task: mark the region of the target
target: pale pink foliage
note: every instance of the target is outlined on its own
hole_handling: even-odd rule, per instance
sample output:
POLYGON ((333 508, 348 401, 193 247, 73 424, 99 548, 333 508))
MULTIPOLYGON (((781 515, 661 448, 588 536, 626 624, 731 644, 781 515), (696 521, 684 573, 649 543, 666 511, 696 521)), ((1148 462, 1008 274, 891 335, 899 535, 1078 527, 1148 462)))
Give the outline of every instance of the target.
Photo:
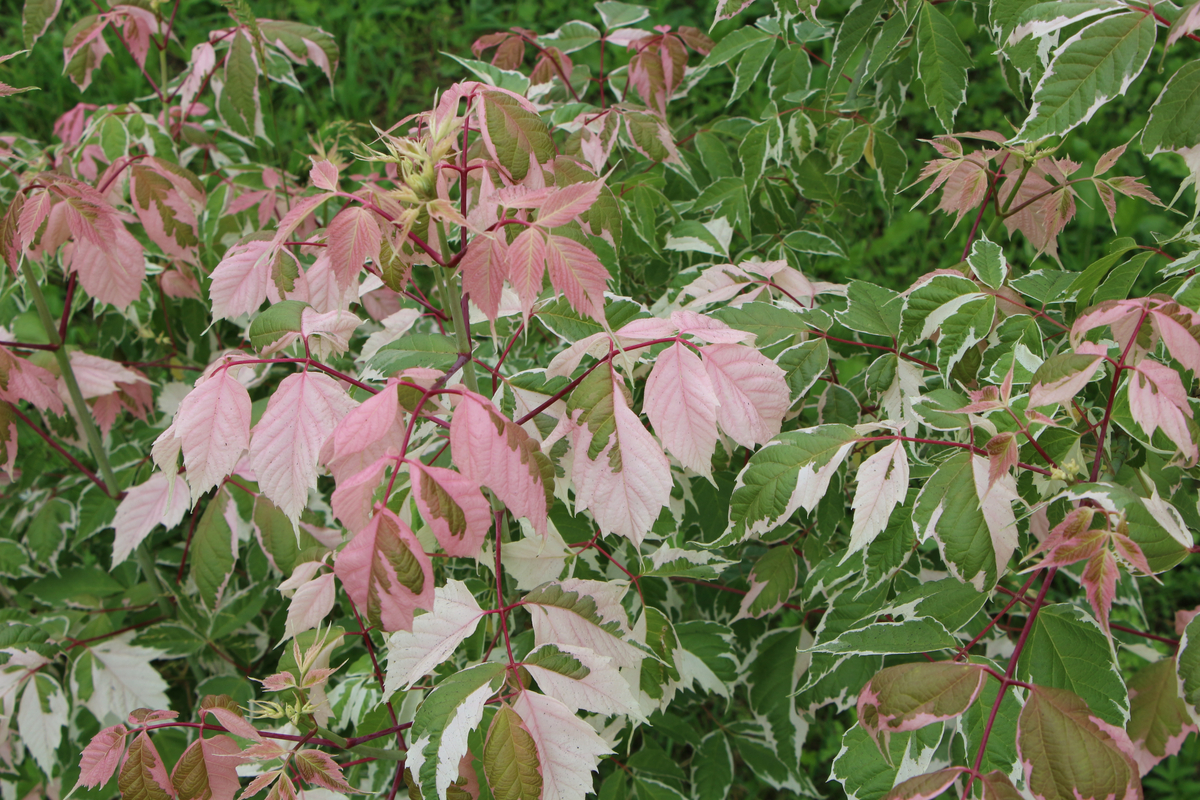
POLYGON ((338 554, 334 567, 335 573, 355 605, 365 617, 380 624, 384 631, 411 630, 415 609, 432 610, 434 595, 434 579, 431 563, 413 532, 387 508, 381 508, 368 526, 354 537, 338 554), (419 571, 420 576, 398 574, 398 564, 419 571), (415 578, 419 583, 419 591, 415 591, 411 583, 415 578), (402 582, 407 577, 411 584, 402 582))
POLYGON ((415 460, 408 460, 413 497, 421 514, 430 526, 443 549, 448 555, 470 557, 478 554, 491 527, 492 517, 490 504, 480 491, 478 483, 453 470, 432 466, 426 466, 415 460))
POLYGON ((117 508, 112 524, 115 531, 113 547, 113 566, 123 562, 159 523, 170 529, 178 524, 190 507, 188 486, 182 477, 169 478, 159 471, 140 485, 130 488, 117 508))
POLYGON ((186 478, 193 497, 197 498, 231 474, 250 445, 251 401, 245 386, 232 375, 233 369, 219 368, 211 374, 198 380, 195 387, 181 402, 173 424, 175 435, 180 441, 186 472, 186 478))
POLYGON ((83 750, 80 759, 80 774, 77 785, 87 788, 93 788, 107 783, 115 772, 120 763, 124 752, 126 736, 128 732, 124 725, 118 724, 104 729, 95 735, 83 750))

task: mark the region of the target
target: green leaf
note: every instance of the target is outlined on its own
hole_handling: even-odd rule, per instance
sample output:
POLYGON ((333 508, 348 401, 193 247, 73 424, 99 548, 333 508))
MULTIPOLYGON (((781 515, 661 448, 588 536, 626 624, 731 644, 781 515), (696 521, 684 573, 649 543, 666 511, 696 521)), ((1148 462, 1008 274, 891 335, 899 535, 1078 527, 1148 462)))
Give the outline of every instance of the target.
POLYGON ((572 20, 562 25, 554 33, 538 37, 541 45, 552 45, 565 53, 571 53, 585 48, 598 41, 600 37, 600 31, 594 26, 589 23, 577 20, 572 20))
POLYGON ((985 235, 981 235, 972 245, 967 261, 977 278, 991 288, 998 289, 1002 286, 1007 276, 1007 263, 1001 247, 988 239, 985 235))
POLYGON ((1192 60, 1184 64, 1165 84, 1150 110, 1150 117, 1142 133, 1141 146, 1146 155, 1154 155, 1160 152, 1184 149, 1200 143, 1200 61, 1192 60))
POLYGON ((938 662, 912 662, 887 668, 875 675, 860 694, 858 703, 859 723, 875 740, 885 758, 891 758, 888 744, 891 736, 899 732, 918 729, 932 723, 951 719, 960 715, 973 703, 988 676, 978 665, 942 661, 938 662))
POLYGON ((725 306, 715 309, 712 315, 732 327, 755 335, 755 345, 761 349, 782 341, 795 342, 800 336, 813 330, 813 325, 807 322, 805 316, 770 303, 760 302, 751 302, 738 306, 725 306))
POLYGON ((700 69, 707 70, 727 63, 757 45, 772 41, 771 37, 765 32, 755 27, 747 26, 732 31, 721 39, 713 48, 700 65, 700 69))
POLYGON ((22 13, 22 31, 25 47, 30 50, 36 41, 44 34, 59 12, 61 5, 61 0, 25 0, 22 13))
POLYGON ((1096 716, 1113 725, 1123 727, 1129 716, 1129 700, 1125 685, 1111 654, 1109 643, 1102 630, 1086 612, 1074 605, 1056 604, 1043 607, 1037 616, 1017 665, 1017 675, 1020 679, 1042 686, 1070 691, 1081 698, 1096 716))
POLYGON ((1145 66, 1155 43, 1157 24, 1153 17, 1138 10, 1106 17, 1088 25, 1061 45, 1035 90, 1029 115, 1014 138, 1014 142, 1035 142, 1050 136, 1062 135, 1090 119, 1098 108, 1115 97, 1122 95, 1145 66))
POLYGON ((770 549, 757 560, 749 576, 750 591, 744 598, 739 617, 759 618, 778 609, 790 596, 795 589, 799 573, 797 555, 789 543, 770 549))
POLYGON ((69 600, 84 605, 94 605, 99 599, 123 592, 126 588, 109 576, 107 571, 97 567, 75 567, 61 570, 59 575, 42 578, 26 586, 22 592, 52 607, 59 606, 69 600))
POLYGON ((1130 718, 1126 728, 1133 744, 1158 759, 1176 754, 1183 740, 1194 728, 1187 705, 1180 696, 1175 657, 1167 657, 1149 665, 1136 672, 1128 683, 1130 698, 1130 718))
POLYGON ((824 339, 816 338, 787 349, 776 360, 777 365, 784 370, 790 393, 792 403, 808 392, 827 368, 829 363, 829 348, 824 339))
POLYGON ((458 344, 454 337, 442 334, 409 333, 382 347, 371 359, 370 364, 385 374, 394 374, 411 367, 426 367, 443 370, 449 369, 458 358, 458 344))
POLYGON ((190 557, 190 575, 196 584, 203 602, 210 609, 216 608, 222 593, 231 575, 237 556, 237 537, 228 524, 225 514, 230 498, 228 489, 223 486, 209 503, 197 525, 193 536, 190 557))
POLYGON ((1029 791, 1039 800, 1070 800, 1113 797, 1128 800, 1142 797, 1138 768, 1109 735, 1092 721, 1088 707, 1079 697, 1066 690, 1037 686, 1031 691, 1019 718, 1017 741, 1029 791))
POLYGON ((781 525, 800 507, 810 512, 824 494, 831 478, 857 439, 856 430, 845 425, 833 424, 782 433, 753 455, 739 474, 730 504, 730 522, 726 532, 713 546, 741 541, 751 536, 769 531, 781 525))
POLYGON ((253 140, 262 134, 262 125, 257 68, 252 44, 248 35, 240 33, 233 36, 225 64, 223 88, 219 95, 218 108, 222 117, 234 132, 247 139, 253 140))
POLYGON ((595 4, 595 8, 600 15, 605 29, 609 30, 637 23, 649 16, 649 9, 641 5, 629 4, 612 0, 603 0, 595 4))
POLYGON ((786 235, 782 241, 785 246, 797 252, 823 256, 831 256, 845 259, 846 255, 840 245, 828 236, 813 231, 797 230, 786 235))
POLYGON ((910 293, 906 299, 902 314, 901 340, 905 343, 911 343, 927 339, 940 328, 943 322, 967 303, 982 296, 976 284, 967 278, 954 275, 939 274, 910 293))
POLYGON ((705 736, 692 761, 692 784, 696 792, 696 800, 725 800, 734 779, 734 765, 728 737, 720 730, 712 732, 705 736))
POLYGON ((480 60, 463 58, 449 52, 442 52, 441 55, 448 57, 465 68, 484 83, 522 95, 528 91, 531 82, 524 74, 516 70, 506 70, 480 60))
POLYGON ((310 307, 309 303, 293 300, 284 300, 270 306, 255 318, 251 324, 247 334, 253 347, 260 351, 290 333, 299 334, 301 330, 301 323, 303 310, 310 307))
POLYGON ((482 760, 488 786, 496 800, 539 800, 543 784, 536 744, 522 723, 520 716, 507 705, 502 705, 492 721, 483 751, 482 760))
POLYGON ((902 768, 917 772, 925 771, 942 736, 944 725, 939 723, 914 731, 892 735, 889 745, 891 758, 886 760, 871 740, 870 736, 858 723, 843 735, 841 751, 833 763, 831 778, 840 782, 849 800, 882 800, 895 785, 898 774, 902 768))
POLYGON ((487 134, 498 161, 516 181, 524 180, 530 169, 530 154, 540 163, 546 163, 554 157, 555 151, 548 127, 541 117, 522 106, 519 100, 509 95, 493 91, 482 92, 482 110, 487 134))
POLYGON ((837 311, 835 315, 839 323, 852 330, 864 333, 893 338, 899 337, 901 325, 901 313, 904 306, 904 299, 896 292, 878 285, 858 280, 851 280, 847 286, 847 306, 845 310, 837 311))
MULTIPOLYGON (((567 342, 575 342, 592 335, 604 332, 604 328, 596 320, 582 316, 573 309, 565 298, 560 298, 541 307, 535 312, 534 319, 540 323, 551 333, 567 342)), ((633 320, 650 316, 640 305, 626 298, 607 298, 604 311, 610 329, 617 330, 633 320)))
POLYGON ((844 71, 852 55, 864 41, 874 25, 885 5, 885 0, 855 0, 841 23, 837 28, 830 68, 832 75, 838 75, 844 71))
POLYGON ((947 132, 954 132, 954 119, 958 109, 966 101, 967 72, 972 66, 972 61, 953 24, 942 12, 930 3, 923 1, 917 25, 918 74, 923 85, 926 102, 935 112, 939 121, 947 132))
POLYGON ((736 67, 734 85, 726 105, 728 107, 746 92, 750 87, 756 83, 764 65, 774 50, 776 42, 773 38, 768 38, 751 45, 742 56, 736 67))
POLYGON ((1179 683, 1179 690, 1192 715, 1193 720, 1200 719, 1200 614, 1190 621, 1182 635, 1177 656, 1177 672, 1179 683))

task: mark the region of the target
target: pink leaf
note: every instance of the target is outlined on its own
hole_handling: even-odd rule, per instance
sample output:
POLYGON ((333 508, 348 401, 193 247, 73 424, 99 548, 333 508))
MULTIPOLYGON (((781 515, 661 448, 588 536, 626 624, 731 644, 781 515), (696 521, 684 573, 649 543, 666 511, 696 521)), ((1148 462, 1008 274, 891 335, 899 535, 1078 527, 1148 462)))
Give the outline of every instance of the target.
POLYGON ((732 344, 748 342, 753 340, 753 334, 748 333, 730 328, 727 324, 714 318, 685 309, 673 312, 671 316, 671 322, 677 327, 681 335, 690 335, 701 341, 712 344, 732 344))
POLYGON ((118 776, 118 787, 123 797, 140 798, 147 800, 156 800, 175 797, 176 793, 161 757, 147 733, 143 731, 137 735, 126 752, 118 776))
POLYGON ((470 557, 478 554, 491 527, 492 517, 490 505, 479 489, 478 483, 450 469, 424 465, 417 461, 409 460, 413 497, 421 514, 431 527, 440 545, 449 555, 470 557))
POLYGON ((77 235, 74 244, 64 255, 64 263, 69 271, 78 273, 82 287, 96 299, 123 309, 139 297, 145 273, 145 263, 142 247, 119 221, 109 220, 95 224, 99 241, 77 235))
POLYGON ((644 410, 651 424, 666 448, 684 466, 711 480, 711 461, 717 442, 717 414, 718 398, 704 363, 689 347, 680 342, 676 342, 658 355, 653 369, 646 381, 644 410))
POLYGON ((523 313, 527 318, 541 290, 546 263, 546 242, 541 231, 532 227, 526 227, 516 238, 508 248, 506 255, 506 275, 519 296, 523 313))
POLYGON ((250 447, 250 459, 261 489, 294 523, 307 503, 308 491, 316 486, 318 454, 337 424, 356 405, 338 383, 328 376, 313 372, 300 372, 284 378, 270 399, 262 417, 254 429, 250 447))
POLYGON ((1186 455, 1191 463, 1195 463, 1198 456, 1197 445, 1191 438, 1187 422, 1193 415, 1186 390, 1178 373, 1171 368, 1146 358, 1138 363, 1130 377, 1128 384, 1129 408, 1134 419, 1150 437, 1159 429, 1186 455))
POLYGON ((352 600, 372 625, 380 625, 384 631, 412 630, 414 609, 432 609, 434 594, 434 579, 430 560, 409 528, 387 508, 381 508, 369 526, 354 537, 338 555, 334 565, 335 572, 352 600))
POLYGON ((358 473, 385 455, 399 455, 404 444, 405 420, 404 411, 398 401, 398 391, 395 383, 390 383, 387 387, 347 413, 336 426, 332 435, 321 450, 321 461, 330 469, 339 485, 345 480, 358 473))
POLYGON ((552 190, 538 208, 538 217, 536 223, 544 229, 554 228, 565 224, 586 211, 591 207, 604 187, 602 179, 583 183, 572 184, 562 188, 552 190))
POLYGON ((176 436, 180 439, 187 480, 193 496, 197 498, 231 474, 250 445, 251 400, 245 387, 230 374, 232 370, 219 368, 206 378, 202 378, 181 403, 174 422, 176 436))
POLYGON ((82 92, 90 86, 94 72, 99 66, 104 57, 111 52, 103 37, 103 33, 108 24, 108 15, 101 14, 90 18, 91 22, 77 31, 72 30, 76 35, 69 41, 65 41, 63 50, 65 71, 82 92))
POLYGON ((451 455, 454 463, 465 477, 492 490, 515 516, 528 518, 536 530, 544 536, 548 509, 553 500, 553 468, 536 441, 483 397, 463 389, 450 426, 451 455))
POLYGON ((376 263, 380 260, 381 231, 373 213, 362 206, 352 205, 341 211, 329 224, 327 233, 328 251, 331 266, 339 286, 345 288, 354 284, 367 259, 376 263))
POLYGON ((214 319, 229 319, 256 311, 266 298, 270 279, 271 262, 267 255, 271 248, 271 242, 260 239, 251 239, 231 247, 211 274, 211 283, 209 291, 214 319))
POLYGON ((1126 151, 1127 143, 1111 149, 1103 154, 1097 161, 1093 172, 1093 176, 1098 176, 1102 175, 1114 166, 1119 158, 1126 151))
POLYGON ((590 509, 602 533, 617 533, 639 545, 669 501, 673 484, 669 462, 661 447, 629 407, 615 375, 612 379, 613 430, 609 440, 603 444, 594 460, 589 457, 589 447, 596 447, 588 426, 578 426, 572 431, 573 475, 577 510, 590 509))
MULTIPOLYGON (((72 369, 84 399, 90 399, 120 391, 118 383, 143 383, 148 382, 145 376, 111 360, 77 351, 70 351, 69 356, 72 369)), ((65 392, 65 384, 62 391, 65 392)))
POLYGON ((466 253, 460 263, 464 291, 469 294, 471 300, 489 319, 494 321, 498 315, 505 274, 506 254, 507 249, 502 236, 492 232, 485 232, 476 237, 469 243, 466 253))
POLYGON ((42 410, 49 410, 61 416, 64 412, 64 407, 57 390, 57 379, 51 372, 13 354, 0 345, 0 399, 15 404, 20 400, 25 400, 42 410))
POLYGON ((326 573, 312 579, 296 589, 289 605, 284 635, 285 640, 305 631, 315 628, 326 618, 333 608, 336 596, 333 573, 326 573))
POLYGON ((1166 302, 1151 300, 1150 311, 1151 321, 1165 344, 1170 355, 1187 369, 1200 374, 1200 313, 1182 306, 1175 302, 1166 302))
POLYGON ((330 501, 331 508, 339 520, 352 532, 358 532, 369 526, 374 506, 374 493, 378 488, 388 466, 396 463, 394 458, 386 456, 380 458, 359 472, 350 477, 339 479, 330 501))
POLYGON ((522 689, 512 707, 520 717, 535 744, 543 783, 541 798, 545 800, 574 800, 590 793, 593 782, 591 773, 598 769, 599 759, 613 751, 596 731, 559 700, 522 689))
POLYGON ((1060 356, 1061 361, 1048 360, 1034 377, 1029 397, 1029 407, 1034 408, 1052 405, 1067 404, 1082 391, 1104 360, 1099 356, 1072 355, 1068 358, 1060 356), (1048 368, 1053 364, 1053 372, 1048 368))
POLYGON ((119 724, 104 729, 95 735, 84 749, 80 758, 80 774, 77 785, 87 788, 94 788, 107 783, 115 772, 122 758, 125 746, 125 740, 128 732, 124 725, 119 724))
POLYGON ((608 271, 589 248, 569 238, 551 234, 545 247, 545 257, 551 283, 555 289, 562 292, 574 309, 580 313, 598 320, 603 318, 604 293, 609 276, 608 271))
POLYGON ((184 168, 156 158, 150 157, 130 167, 130 195, 133 206, 149 238, 169 256, 195 262, 199 242, 197 210, 205 207, 205 193, 196 176, 184 168))
POLYGON ((845 557, 865 548, 885 529, 892 512, 898 503, 903 503, 908 491, 909 469, 908 457, 902 441, 896 440, 887 444, 862 462, 856 476, 857 485, 852 505, 854 516, 849 546, 845 557))
POLYGON ((312 158, 313 165, 310 174, 310 181, 316 187, 325 191, 334 192, 338 191, 339 173, 339 168, 327 160, 318 160, 312 158))
POLYGON ((187 484, 182 477, 170 478, 158 471, 142 484, 129 489, 116 510, 112 525, 115 530, 112 565, 121 564, 137 546, 160 524, 169 529, 178 524, 190 507, 187 484))
POLYGON ((1166 45, 1168 49, 1181 38, 1188 34, 1200 29, 1200 4, 1193 3, 1190 7, 1185 9, 1171 26, 1167 38, 1166 45))
POLYGON ((790 405, 790 397, 785 374, 777 365, 754 348, 738 344, 713 344, 701 348, 706 370, 718 397, 717 419, 723 431, 740 445, 748 448, 766 443, 780 432, 783 419, 790 405))

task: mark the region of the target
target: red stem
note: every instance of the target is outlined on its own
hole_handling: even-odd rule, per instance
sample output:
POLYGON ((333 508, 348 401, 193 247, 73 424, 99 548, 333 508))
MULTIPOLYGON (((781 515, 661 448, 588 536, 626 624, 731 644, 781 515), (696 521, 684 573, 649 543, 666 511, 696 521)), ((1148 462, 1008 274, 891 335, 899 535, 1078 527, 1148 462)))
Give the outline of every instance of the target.
POLYGON ((77 469, 96 485, 97 485, 106 496, 111 496, 105 483, 98 478, 95 473, 81 463, 56 442, 44 431, 17 408, 15 404, 10 403, 9 406, 13 413, 27 425, 57 452, 66 459, 77 469))

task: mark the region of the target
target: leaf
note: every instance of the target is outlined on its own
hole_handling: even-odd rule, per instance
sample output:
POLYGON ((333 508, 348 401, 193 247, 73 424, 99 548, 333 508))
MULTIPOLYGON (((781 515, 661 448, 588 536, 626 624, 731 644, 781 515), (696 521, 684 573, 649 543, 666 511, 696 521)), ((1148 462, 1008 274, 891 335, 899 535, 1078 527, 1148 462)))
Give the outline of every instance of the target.
POLYGON ((899 337, 903 299, 895 291, 863 281, 855 280, 847 283, 847 309, 835 313, 841 324, 852 330, 875 335, 893 337, 899 337))
POLYGON ((459 762, 468 749, 468 734, 482 722, 484 706, 500 687, 508 665, 492 662, 477 665, 453 674, 436 686, 418 707, 410 732, 410 742, 405 764, 419 784, 422 794, 431 797, 445 797, 447 788, 459 778, 459 762))
POLYGON ((918 73, 924 86, 925 99, 947 132, 954 131, 954 120, 957 110, 966 101, 967 71, 972 67, 972 62, 951 21, 930 3, 922 3, 917 25, 918 73))
POLYGON ((716 544, 739 541, 780 527, 799 507, 811 512, 825 493, 833 476, 857 439, 855 429, 842 425, 825 425, 780 434, 752 456, 739 474, 730 503, 730 521, 728 529, 716 544))
POLYGON ((790 398, 785 372, 757 350, 746 345, 716 343, 701 347, 704 367, 711 382, 718 402, 716 416, 722 430, 737 443, 747 448, 765 444, 779 433, 783 419, 790 405, 790 398))
POLYGON ((38 39, 44 35, 57 16, 61 8, 61 0, 25 0, 22 12, 22 28, 24 44, 27 49, 31 49, 38 39))
POLYGON ((1200 617, 1199 614, 1187 624, 1182 633, 1176 657, 1179 695, 1186 705, 1193 722, 1200 721, 1200 645, 1200 622, 1195 621, 1200 617))
POLYGON ((541 452, 537 442, 484 398, 476 394, 463 390, 451 421, 450 438, 452 460, 463 476, 492 490, 516 517, 527 517, 538 532, 545 535, 547 511, 553 501, 553 470, 548 459, 541 452))
POLYGON ((218 367, 211 375, 198 380, 196 386, 181 402, 174 421, 175 435, 180 441, 186 471, 185 476, 193 498, 197 499, 231 474, 250 445, 251 402, 246 387, 234 377, 229 369, 218 367))
POLYGON ((1163 759, 1177 754, 1188 735, 1198 730, 1188 713, 1188 707, 1181 697, 1176 672, 1176 659, 1169 656, 1142 668, 1128 682, 1130 701, 1130 717, 1126 729, 1135 749, 1132 754, 1143 777, 1163 759))
POLYGON ((1185 387, 1177 371, 1149 359, 1142 359, 1131 372, 1127 387, 1130 413, 1141 428, 1151 437, 1159 429, 1187 456, 1190 463, 1195 463, 1200 453, 1189 429, 1189 421, 1194 416, 1185 387))
POLYGON ((705 736, 693 759, 692 783, 695 788, 697 800, 723 800, 727 797, 734 778, 734 764, 728 738, 722 731, 718 730, 709 733, 705 736))
POLYGON ((215 319, 231 319, 241 315, 254 313, 266 299, 272 264, 275 259, 294 258, 286 250, 275 256, 269 239, 252 238, 229 248, 210 276, 209 297, 212 304, 212 312, 215 319))
POLYGON ((103 729, 92 738, 82 752, 80 759, 80 773, 77 786, 92 788, 106 784, 116 771, 124 755, 126 737, 128 732, 124 725, 119 724, 103 729))
POLYGON ((524 181, 531 169, 538 170, 538 166, 551 160, 554 154, 554 146, 546 125, 524 98, 498 90, 480 91, 482 102, 477 104, 482 120, 481 134, 485 145, 492 158, 506 170, 514 181, 524 181))
POLYGON ((166 655, 162 651, 130 644, 134 632, 128 632, 89 646, 86 652, 77 659, 72 669, 70 682, 73 695, 87 707, 101 724, 112 719, 124 719, 131 708, 167 708, 171 704, 165 693, 168 685, 151 665, 152 661, 166 655))
POLYGON ((435 589, 433 608, 429 613, 414 617, 412 631, 399 631, 388 637, 387 673, 384 688, 385 698, 398 689, 408 689, 454 653, 462 642, 474 633, 484 613, 465 584, 456 580, 448 580, 445 586, 435 589))
POLYGON ((502 705, 493 720, 487 735, 482 760, 488 786, 496 800, 539 800, 542 794, 542 777, 539 770, 538 751, 533 739, 522 724, 520 716, 507 705, 502 705))
POLYGON ((718 399, 704 364, 691 348, 677 341, 657 355, 653 369, 646 381, 644 411, 666 449, 684 466, 712 480, 711 461, 717 442, 717 413, 718 399))
POLYGON ((317 627, 332 612, 336 599, 336 590, 333 573, 325 573, 307 581, 296 589, 289 606, 283 639, 287 639, 317 627))
POLYGON ((945 661, 928 663, 917 662, 890 667, 876 674, 859 695, 857 708, 860 726, 875 740, 885 758, 890 758, 889 740, 892 734, 921 728, 934 722, 949 720, 961 714, 974 702, 987 678, 986 673, 976 665, 945 661))
POLYGON ((929 653, 940 650, 954 650, 960 645, 959 641, 953 637, 942 623, 931 617, 911 617, 901 622, 880 622, 838 633, 835 638, 821 641, 809 648, 811 652, 824 653, 870 655, 885 655, 897 653, 929 653))
POLYGON ((244 28, 232 37, 223 72, 219 79, 214 79, 214 86, 217 96, 216 106, 221 118, 234 133, 245 139, 252 141, 259 137, 265 138, 261 108, 260 88, 258 82, 259 67, 256 58, 250 32, 244 28))
POLYGON ((171 779, 180 800, 232 800, 241 788, 236 769, 241 760, 241 747, 230 736, 220 734, 207 738, 200 738, 190 744, 172 770, 171 779))
POLYGON ((384 631, 413 630, 413 612, 418 608, 429 610, 434 606, 434 579, 430 559, 411 530, 387 508, 381 508, 366 528, 360 532, 339 552, 334 564, 334 572, 352 600, 372 625, 379 625, 384 631))
POLYGON ((1017 544, 1018 532, 1012 505, 1017 499, 1015 480, 1008 474, 989 486, 989 465, 987 460, 969 453, 959 453, 944 461, 922 488, 916 500, 912 516, 914 528, 919 538, 934 537, 952 575, 982 591, 991 588, 1004 573, 1017 544))
POLYGON ((473 556, 479 553, 492 522, 491 507, 475 482, 452 470, 424 465, 414 461, 409 461, 413 496, 421 514, 429 524, 443 549, 451 556, 473 556))
POLYGON ((340 420, 348 414, 355 404, 337 382, 325 375, 313 372, 300 372, 288 376, 281 381, 268 403, 263 415, 254 427, 250 444, 250 460, 263 493, 295 523, 307 504, 309 490, 316 487, 318 455, 324 443, 340 420))
POLYGON ((226 515, 230 498, 228 488, 222 487, 208 505, 196 526, 192 539, 191 568, 190 575, 195 582, 205 606, 211 610, 216 610, 226 586, 232 574, 238 551, 237 533, 231 528, 226 515))
POLYGON ((67 725, 70 706, 60 684, 53 678, 43 673, 35 673, 27 679, 16 720, 21 739, 44 774, 51 777, 58 762, 56 752, 62 739, 62 728, 67 725))
POLYGON ((628 715, 641 720, 642 714, 626 680, 608 657, 600 655, 588 648, 562 644, 541 644, 522 660, 542 692, 561 701, 574 711, 586 710, 607 716, 628 715))
POLYGON ((1129 702, 1123 681, 1110 653, 1108 640, 1098 625, 1079 608, 1067 604, 1044 605, 1035 620, 1017 666, 1017 674, 1019 678, 1042 686, 1069 691, 1087 703, 1093 715, 1111 725, 1123 727, 1129 716, 1129 702))
POLYGON ((1079 394, 1091 379, 1104 360, 1099 356, 1070 353, 1062 353, 1050 357, 1039 367, 1032 377, 1029 401, 1029 408, 1035 408, 1068 403, 1079 394))
POLYGON ((128 490, 118 506, 112 524, 115 531, 112 566, 122 563, 159 523, 169 529, 178 524, 190 508, 187 485, 181 476, 170 479, 162 473, 155 473, 143 483, 128 490))
POLYGON ((198 239, 197 209, 204 207, 206 198, 203 186, 194 174, 185 168, 162 159, 151 157, 130 167, 130 199, 148 237, 169 256, 195 262, 198 239))
POLYGON ((795 552, 790 545, 785 544, 771 549, 756 562, 749 579, 750 590, 744 595, 738 615, 733 619, 752 618, 760 618, 779 609, 795 590, 798 577, 798 560, 795 552))
MULTIPOLYGON (((564 236, 552 234, 547 237, 544 254, 551 284, 557 291, 561 291, 573 308, 579 312, 598 320, 603 319, 604 294, 610 274, 592 250, 582 244, 564 236)), ((540 290, 540 277, 537 285, 540 290)))
POLYGON ((982 235, 972 245, 967 261, 976 277, 992 289, 999 289, 1007 278, 1007 263, 1001 247, 987 239, 986 235, 982 235))
MULTIPOLYGON (((1195 146, 1197 142, 1196 130, 1200 120, 1200 62, 1188 61, 1168 79, 1149 111, 1149 119, 1142 133, 1141 146, 1145 153, 1152 156, 1162 152, 1177 151, 1195 146)), ((1195 13, 1197 7, 1193 6, 1190 13, 1195 13)))
POLYGON ((361 206, 351 206, 347 207, 337 214, 329 224, 327 232, 327 251, 332 269, 339 287, 345 289, 355 284, 364 264, 368 259, 374 263, 379 263, 382 234, 373 212, 361 206))
POLYGON ((546 238, 536 227, 526 227, 507 248, 505 272, 520 300, 523 313, 527 318, 541 290, 546 263, 546 238))
POLYGON ((582 800, 591 791, 592 783, 591 773, 597 770, 600 758, 613 752, 604 740, 585 722, 574 715, 568 707, 556 699, 524 690, 519 693, 513 707, 521 719, 535 746, 540 764, 543 786, 541 800, 582 800))
POLYGON ((141 732, 132 742, 126 754, 118 776, 118 787, 122 796, 139 800, 164 800, 175 796, 175 791, 162 760, 147 733, 141 732))
POLYGON ((484 232, 472 239, 460 263, 464 292, 468 294, 471 300, 490 320, 495 321, 498 315, 507 263, 507 246, 501 236, 493 232, 484 232))
POLYGON ((1156 21, 1139 12, 1111 15, 1087 25, 1058 47, 1050 64, 1035 89, 1029 115, 1014 138, 1014 142, 1030 142, 1065 133, 1090 119, 1098 108, 1115 97, 1122 95, 1144 67, 1152 51, 1156 36, 1156 21))
POLYGON ((886 445, 862 462, 856 476, 857 485, 852 505, 854 516, 849 546, 843 560, 866 547, 886 528, 892 512, 897 504, 903 504, 908 494, 909 470, 908 457, 903 442, 898 439, 886 445))
POLYGON ((1142 796, 1137 767, 1111 736, 1097 724, 1083 701, 1068 691, 1037 686, 1031 691, 1018 720, 1017 743, 1027 785, 1032 795, 1040 800, 1075 800, 1080 797, 1089 798, 1115 797, 1119 800, 1131 800, 1142 796))
POLYGON ((639 545, 670 498, 672 482, 669 463, 661 447, 630 408, 620 378, 609 368, 596 369, 572 393, 568 411, 577 425, 571 430, 572 464, 576 512, 589 509, 603 534, 616 533, 639 545))
POLYGON ((569 579, 564 581, 546 583, 531 592, 521 601, 532 617, 535 645, 550 644, 575 646, 588 649, 600 656, 608 657, 617 668, 630 668, 638 666, 645 655, 644 651, 630 643, 631 634, 625 612, 618 602, 605 603, 604 598, 616 588, 623 592, 623 587, 612 587, 597 581, 569 579))

